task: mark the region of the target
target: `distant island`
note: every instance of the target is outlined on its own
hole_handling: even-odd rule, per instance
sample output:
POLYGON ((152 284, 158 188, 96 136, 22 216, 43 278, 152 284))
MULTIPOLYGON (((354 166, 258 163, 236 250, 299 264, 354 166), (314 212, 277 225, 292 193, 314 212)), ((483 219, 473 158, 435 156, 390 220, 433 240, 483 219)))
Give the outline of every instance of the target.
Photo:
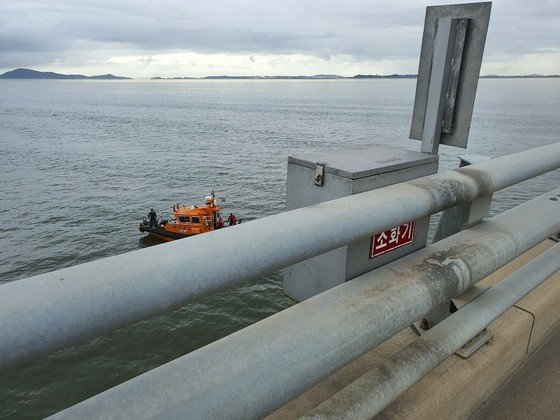
POLYGON ((514 79, 523 78, 521 79, 538 78, 560 78, 560 75, 545 75, 535 74, 531 74, 529 75, 488 75, 480 76, 480 78, 497 78, 514 79))
POLYGON ((51 72, 42 72, 23 68, 19 68, 0 75, 0 79, 36 79, 71 80, 81 80, 85 79, 104 80, 116 80, 133 79, 129 77, 114 76, 116 75, 109 74, 93 76, 87 76, 79 74, 72 74, 68 75, 51 72))
POLYGON ((309 76, 303 75, 283 75, 261 76, 229 76, 225 75, 217 76, 206 76, 198 78, 186 77, 174 77, 168 78, 156 77, 152 77, 151 80, 166 80, 189 79, 195 79, 210 80, 214 79, 225 80, 231 79, 238 80, 326 80, 349 79, 383 79, 390 78, 388 79, 401 78, 415 78, 418 76, 410 74, 400 75, 396 74, 388 75, 361 75, 361 74, 349 77, 332 74, 318 74, 309 76))
POLYGON ((417 74, 405 74, 377 75, 379 74, 371 75, 367 75, 359 74, 354 76, 351 78, 358 79, 415 79, 417 78, 417 74))
MULTIPOLYGON (((417 78, 417 74, 391 74, 387 75, 371 74, 358 74, 354 76, 348 77, 332 74, 318 74, 309 76, 300 75, 292 76, 287 75, 265 76, 229 76, 225 75, 219 76, 191 77, 153 77, 149 80, 326 80, 349 79, 413 79, 417 78)), ((131 80, 131 77, 116 76, 111 74, 92 76, 87 76, 79 74, 63 74, 51 72, 44 72, 23 68, 19 68, 0 75, 0 79, 36 79, 81 80, 87 79, 100 80, 131 80)), ((485 79, 491 79, 502 78, 506 79, 551 78, 560 78, 560 75, 547 75, 531 74, 529 75, 485 75, 479 77, 485 79)))

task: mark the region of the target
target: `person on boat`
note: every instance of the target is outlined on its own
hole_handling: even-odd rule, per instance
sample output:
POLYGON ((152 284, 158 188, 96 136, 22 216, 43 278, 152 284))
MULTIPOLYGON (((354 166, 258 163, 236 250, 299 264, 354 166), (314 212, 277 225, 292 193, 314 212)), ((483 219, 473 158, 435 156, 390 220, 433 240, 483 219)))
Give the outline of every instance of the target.
POLYGON ((219 217, 216 222, 216 229, 220 229, 223 228, 223 221, 222 217, 219 217))
POLYGON ((232 213, 229 214, 228 220, 229 226, 232 226, 236 224, 236 218, 234 214, 232 213))
POLYGON ((151 228, 156 227, 157 227, 157 217, 156 213, 153 208, 152 208, 148 215, 149 221, 149 225, 151 228))

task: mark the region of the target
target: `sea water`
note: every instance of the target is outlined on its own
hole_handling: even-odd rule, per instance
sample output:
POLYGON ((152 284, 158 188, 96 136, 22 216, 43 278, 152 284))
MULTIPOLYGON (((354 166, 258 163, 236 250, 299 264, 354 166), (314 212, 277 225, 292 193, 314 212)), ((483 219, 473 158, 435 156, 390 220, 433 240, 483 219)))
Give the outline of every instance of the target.
MULTIPOLYGON (((198 204, 212 190, 225 199, 224 213, 232 212, 247 221, 284 211, 287 156, 304 152, 378 144, 419 150, 420 142, 408 139, 415 88, 415 80, 292 80, 86 81, 0 80, 0 284, 156 244, 139 233, 135 227, 151 208, 169 212, 173 203, 198 204)), ((185 306, 175 312, 147 320, 10 370, 0 375, 0 417, 41 417, 49 415, 293 305, 282 293, 282 275, 276 272, 256 281, 185 306)), ((560 141, 560 79, 482 79, 479 85, 468 150, 440 147, 440 171, 458 166, 457 154, 476 154, 496 157, 560 141)), ((560 175, 557 171, 496 193, 491 214, 499 213, 558 186, 560 175)), ((228 254, 215 256, 215 260, 230 258, 228 254)))

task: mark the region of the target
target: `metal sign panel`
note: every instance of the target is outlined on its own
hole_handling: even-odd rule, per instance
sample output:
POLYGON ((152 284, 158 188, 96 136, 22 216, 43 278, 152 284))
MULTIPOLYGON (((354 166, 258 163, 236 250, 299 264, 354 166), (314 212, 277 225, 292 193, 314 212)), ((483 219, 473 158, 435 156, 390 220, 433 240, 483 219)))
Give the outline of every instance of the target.
POLYGON ((478 81, 490 15, 491 2, 476 3, 438 6, 427 7, 421 50, 414 108, 410 134, 411 139, 423 140, 424 129, 427 110, 428 96, 432 71, 437 63, 433 63, 434 55, 434 46, 437 34, 438 22, 442 23, 446 19, 450 18, 454 20, 457 42, 450 67, 451 74, 444 81, 443 91, 447 95, 444 121, 441 125, 441 132, 438 143, 457 147, 466 148, 467 144, 478 81))
POLYGON ((370 259, 374 258, 413 242, 414 241, 416 226, 416 222, 413 221, 408 223, 388 230, 375 235, 371 237, 370 252, 370 259))

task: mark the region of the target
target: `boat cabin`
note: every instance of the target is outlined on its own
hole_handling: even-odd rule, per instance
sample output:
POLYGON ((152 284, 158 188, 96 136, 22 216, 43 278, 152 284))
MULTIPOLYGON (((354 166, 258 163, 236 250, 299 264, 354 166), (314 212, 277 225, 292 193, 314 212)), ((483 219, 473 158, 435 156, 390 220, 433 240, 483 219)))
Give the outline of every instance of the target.
POLYGON ((205 206, 199 206, 194 205, 184 206, 177 204, 173 207, 173 220, 168 221, 165 225, 165 230, 176 233, 188 236, 194 235, 211 231, 215 229, 217 219, 221 216, 219 213, 221 208, 215 204, 215 196, 207 196, 205 199, 205 206))

